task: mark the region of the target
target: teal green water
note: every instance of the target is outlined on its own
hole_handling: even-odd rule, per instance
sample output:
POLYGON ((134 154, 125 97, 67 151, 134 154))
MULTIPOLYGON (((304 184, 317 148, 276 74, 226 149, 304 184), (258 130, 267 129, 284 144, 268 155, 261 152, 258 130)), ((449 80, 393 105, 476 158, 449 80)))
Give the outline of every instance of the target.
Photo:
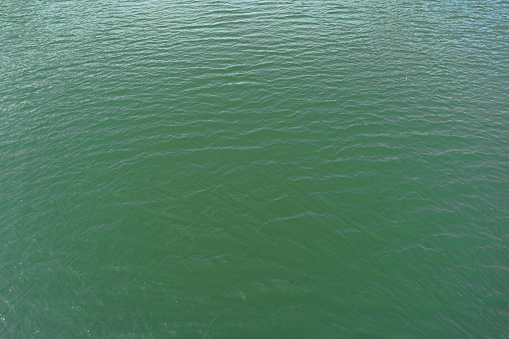
POLYGON ((178 1, 43 1, 3 0, 0 9, 0 338, 140 337, 145 338, 508 338, 509 332, 509 2, 488 0, 454 1, 224 1, 220 0, 178 1))

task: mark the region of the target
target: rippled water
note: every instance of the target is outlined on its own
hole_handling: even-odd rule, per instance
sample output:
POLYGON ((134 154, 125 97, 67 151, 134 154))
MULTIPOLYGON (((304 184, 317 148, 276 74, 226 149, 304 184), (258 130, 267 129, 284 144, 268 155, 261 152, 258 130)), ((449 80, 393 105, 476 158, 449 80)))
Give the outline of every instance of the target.
POLYGON ((509 3, 505 1, 171 1, 41 1, 5 0, 0 6, 0 337, 155 337, 272 337, 509 338, 509 118, 509 3))

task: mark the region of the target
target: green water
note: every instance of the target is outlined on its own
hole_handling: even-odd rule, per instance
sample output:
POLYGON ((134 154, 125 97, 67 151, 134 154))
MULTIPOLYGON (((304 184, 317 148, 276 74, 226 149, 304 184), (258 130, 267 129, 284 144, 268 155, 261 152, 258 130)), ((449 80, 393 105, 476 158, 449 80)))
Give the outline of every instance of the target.
POLYGON ((212 1, 3 0, 0 4, 0 337, 5 338, 171 338, 508 338, 509 329, 509 2, 505 1, 387 1, 212 1))

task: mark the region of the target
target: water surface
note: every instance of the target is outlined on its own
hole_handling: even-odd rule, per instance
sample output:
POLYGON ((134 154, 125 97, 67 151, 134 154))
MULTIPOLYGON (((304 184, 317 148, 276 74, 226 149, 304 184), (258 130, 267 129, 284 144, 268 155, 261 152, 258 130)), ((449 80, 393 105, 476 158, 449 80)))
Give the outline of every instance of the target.
POLYGON ((209 1, 5 1, 0 3, 0 337, 83 337, 114 338, 137 337, 270 337, 503 338, 509 336, 509 232, 509 120, 509 7, 507 1, 209 1))

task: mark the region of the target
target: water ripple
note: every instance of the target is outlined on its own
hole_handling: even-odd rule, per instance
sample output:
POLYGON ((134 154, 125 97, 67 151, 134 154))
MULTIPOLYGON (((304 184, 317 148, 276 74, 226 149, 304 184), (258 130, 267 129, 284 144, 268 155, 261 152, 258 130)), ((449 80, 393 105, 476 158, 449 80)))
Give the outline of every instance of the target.
POLYGON ((0 4, 0 89, 0 203, 0 255, 0 336, 15 337, 45 336, 147 337, 256 336, 356 337, 369 336, 505 337, 507 333, 507 231, 508 211, 507 94, 508 11, 506 1, 435 2, 411 1, 367 3, 243 1, 29 2, 7 0, 0 4))

